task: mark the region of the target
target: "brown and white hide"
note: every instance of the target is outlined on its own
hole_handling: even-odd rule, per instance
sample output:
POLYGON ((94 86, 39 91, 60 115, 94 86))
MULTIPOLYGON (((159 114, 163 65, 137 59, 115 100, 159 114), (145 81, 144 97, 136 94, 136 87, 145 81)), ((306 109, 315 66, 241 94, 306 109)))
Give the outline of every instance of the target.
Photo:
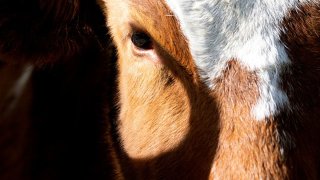
POLYGON ((100 0, 100 5, 105 11, 109 28, 118 52, 119 86, 119 103, 120 113, 117 127, 119 135, 121 153, 120 158, 125 179, 319 179, 320 165, 320 36, 320 6, 317 0, 281 0, 275 1, 259 0, 165 0, 100 0))

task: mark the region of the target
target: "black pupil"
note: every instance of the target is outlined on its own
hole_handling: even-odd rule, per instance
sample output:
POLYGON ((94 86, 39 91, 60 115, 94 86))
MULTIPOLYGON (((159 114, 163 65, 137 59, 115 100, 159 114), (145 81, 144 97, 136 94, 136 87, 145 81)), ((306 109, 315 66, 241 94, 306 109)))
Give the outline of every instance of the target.
POLYGON ((152 43, 150 38, 147 34, 139 32, 136 32, 132 34, 131 40, 136 47, 143 49, 151 49, 151 47, 152 43))

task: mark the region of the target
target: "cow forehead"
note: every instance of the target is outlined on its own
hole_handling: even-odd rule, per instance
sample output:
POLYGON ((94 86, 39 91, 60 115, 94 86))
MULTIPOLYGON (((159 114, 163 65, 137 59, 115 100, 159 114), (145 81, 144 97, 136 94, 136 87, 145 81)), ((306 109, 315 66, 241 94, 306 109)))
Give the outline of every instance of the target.
POLYGON ((212 86, 212 79, 217 78, 220 74, 224 66, 225 62, 233 58, 238 59, 242 65, 246 67, 250 70, 262 69, 268 66, 278 63, 287 63, 287 58, 284 47, 280 44, 281 22, 289 11, 305 3, 315 3, 317 0, 279 0, 275 1, 271 0, 166 0, 166 2, 173 12, 179 21, 184 34, 188 39, 190 48, 194 59, 198 67, 203 72, 202 76, 210 81, 207 85, 212 86))
POLYGON ((280 88, 281 79, 280 75, 283 68, 291 63, 286 51, 285 45, 281 42, 280 38, 282 31, 282 21, 290 11, 298 8, 309 3, 316 4, 319 0, 219 0, 165 0, 180 23, 181 28, 185 36, 188 40, 192 56, 198 69, 200 69, 201 76, 205 82, 211 89, 215 88, 214 80, 220 77, 231 59, 236 59, 242 67, 251 72, 257 73, 259 81, 259 86, 260 98, 252 111, 256 119, 260 119, 277 114, 281 108, 289 106, 288 98, 285 92, 280 88))

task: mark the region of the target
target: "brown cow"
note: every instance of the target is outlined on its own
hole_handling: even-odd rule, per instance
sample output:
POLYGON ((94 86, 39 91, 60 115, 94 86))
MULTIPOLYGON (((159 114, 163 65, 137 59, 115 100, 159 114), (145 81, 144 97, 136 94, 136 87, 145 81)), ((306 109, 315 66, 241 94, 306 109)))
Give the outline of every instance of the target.
POLYGON ((132 179, 320 179, 320 3, 316 0, 241 0, 105 0, 101 0, 100 4, 105 10, 113 39, 117 47, 119 60, 119 98, 120 115, 118 125, 119 136, 123 153, 121 161, 124 178, 132 179))
POLYGON ((112 112, 113 88, 114 70, 112 58, 113 54, 109 39, 105 25, 105 19, 99 7, 94 1, 78 0, 65 1, 61 0, 20 0, 16 1, 6 0, 1 0, 0 5, 0 180, 50 180, 73 179, 112 179, 114 169, 112 159, 114 151, 111 145, 111 137, 109 117, 112 112), (110 135, 105 139, 106 132, 110 135))

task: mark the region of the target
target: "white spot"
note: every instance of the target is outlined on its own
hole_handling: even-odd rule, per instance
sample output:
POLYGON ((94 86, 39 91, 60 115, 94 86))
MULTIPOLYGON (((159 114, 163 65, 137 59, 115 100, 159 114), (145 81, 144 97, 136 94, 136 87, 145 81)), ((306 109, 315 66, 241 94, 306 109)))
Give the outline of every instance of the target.
POLYGON ((291 63, 285 49, 280 39, 280 24, 288 11, 296 8, 303 3, 316 3, 316 0, 165 0, 180 22, 183 31, 189 42, 190 47, 194 60, 200 71, 201 76, 207 85, 211 88, 215 88, 214 79, 219 77, 226 67, 227 63, 231 59, 237 59, 243 67, 247 68, 247 70, 257 72, 260 84, 260 98, 252 110, 252 114, 256 120, 261 120, 276 115, 284 108, 290 108, 288 98, 285 92, 279 87, 281 70, 291 63))

